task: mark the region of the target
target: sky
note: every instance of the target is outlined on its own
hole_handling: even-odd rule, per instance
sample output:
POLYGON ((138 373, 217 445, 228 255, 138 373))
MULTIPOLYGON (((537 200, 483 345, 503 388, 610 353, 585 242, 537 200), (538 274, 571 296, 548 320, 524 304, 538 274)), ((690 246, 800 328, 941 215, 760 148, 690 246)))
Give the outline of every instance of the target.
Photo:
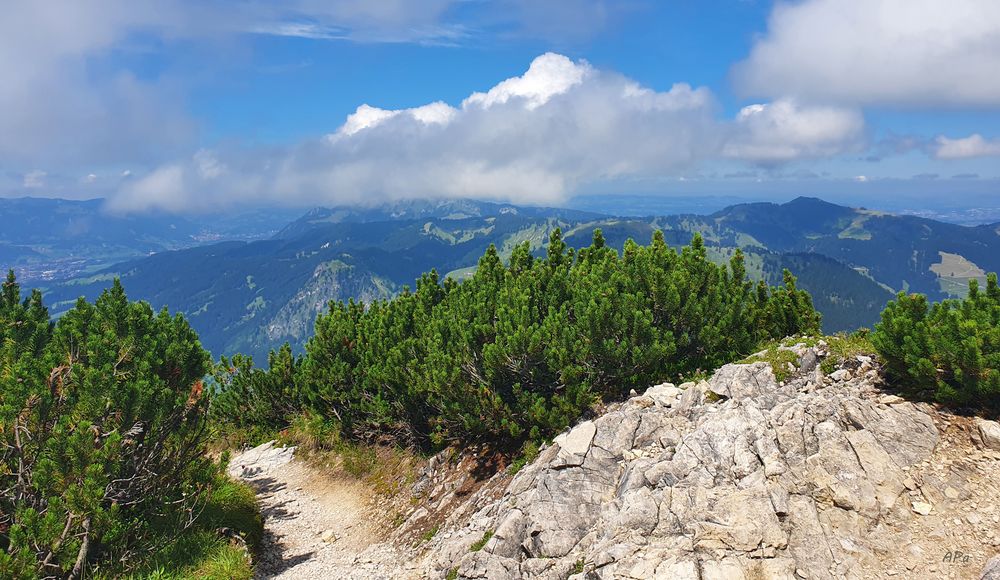
POLYGON ((546 0, 48 0, 8 0, 0 6, 0 197, 108 198, 108 208, 120 212, 219 212, 243 206, 369 204, 407 198, 465 197, 555 206, 581 195, 817 195, 833 199, 922 198, 968 205, 1000 204, 1000 3, 995 0, 546 0))

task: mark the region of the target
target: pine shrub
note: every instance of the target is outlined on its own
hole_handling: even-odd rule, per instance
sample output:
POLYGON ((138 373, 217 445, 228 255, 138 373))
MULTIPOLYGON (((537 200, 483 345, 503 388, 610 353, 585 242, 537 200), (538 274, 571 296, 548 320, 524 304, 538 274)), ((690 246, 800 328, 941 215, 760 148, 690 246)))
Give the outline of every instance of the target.
POLYGON ((914 396, 957 406, 977 407, 994 413, 1000 410, 1000 290, 995 272, 987 276, 986 291, 982 292, 976 279, 969 281, 969 295, 964 299, 930 304, 925 296, 917 294, 909 295, 902 293, 886 307, 871 337, 873 343, 885 360, 887 373, 893 381, 914 396))
POLYGON ((792 334, 818 332, 819 319, 808 293, 796 288, 794 276, 786 272, 783 288, 748 282, 742 253, 737 252, 727 266, 713 264, 699 235, 679 253, 667 245, 659 231, 647 247, 628 241, 620 253, 606 246, 600 230, 595 230, 592 246, 576 251, 567 247, 556 229, 543 257, 533 255, 527 243, 516 246, 506 264, 492 245, 480 260, 475 275, 461 284, 430 271, 396 298, 364 305, 353 301, 331 303, 328 312, 319 316, 295 381, 297 395, 306 409, 336 423, 343 438, 366 442, 386 440, 430 449, 451 443, 485 442, 517 449, 525 442, 545 440, 585 414, 599 401, 620 400, 633 388, 640 389, 664 378, 710 369, 750 354, 762 341, 792 334))
POLYGON ((145 554, 165 532, 189 526, 203 493, 218 470, 203 454, 205 400, 201 382, 210 361, 184 318, 153 312, 147 303, 129 303, 118 281, 92 304, 81 300, 53 326, 37 290, 23 301, 12 272, 0 292, 0 460, 0 578, 81 577, 95 560, 125 563, 145 554))

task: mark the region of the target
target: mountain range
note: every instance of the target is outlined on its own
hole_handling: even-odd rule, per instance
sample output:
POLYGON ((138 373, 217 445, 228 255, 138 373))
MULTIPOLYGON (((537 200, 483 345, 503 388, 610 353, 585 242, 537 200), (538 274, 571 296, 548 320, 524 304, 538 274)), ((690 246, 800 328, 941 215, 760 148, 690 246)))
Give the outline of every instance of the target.
MULTIPOLYGON (((984 278, 985 272, 1000 270, 1000 236, 998 224, 971 227, 842 206, 802 196, 785 204, 765 203, 736 204, 708 215, 618 217, 584 211, 519 206, 467 200, 402 202, 373 208, 316 208, 278 228, 266 239, 253 239, 275 223, 279 216, 231 219, 228 241, 196 245, 205 226, 190 220, 151 218, 150 228, 129 227, 128 219, 82 237, 90 247, 114 247, 115 241, 143 253, 51 283, 45 289, 47 301, 57 315, 82 295, 92 299, 119 276, 131 297, 185 314, 214 355, 242 352, 261 358, 268 350, 287 341, 299 348, 311 333, 315 316, 332 300, 355 298, 367 301, 389 297, 432 268, 457 280, 470 275, 487 246, 494 243, 505 257, 524 240, 541 256, 552 229, 560 227, 569 246, 589 246, 594 228, 601 228, 608 245, 619 248, 628 238, 647 244, 655 230, 662 230, 671 246, 686 245, 696 231, 702 235, 713 259, 726 261, 738 247, 746 254, 749 276, 779 284, 783 268, 791 269, 823 315, 825 332, 847 331, 874 324, 885 303, 899 290, 925 293, 934 299, 962 295, 970 278, 984 278)), ((3 238, 21 240, 21 248, 39 242, 27 232, 7 234, 3 238)), ((213 234, 226 237, 224 223, 220 223, 213 234)), ((36 217, 32 223, 51 223, 52 217, 36 217)), ((10 221, 6 208, 0 206, 5 221, 10 221)), ((0 263, 12 260, 0 253, 0 263)))
POLYGON ((0 232, 0 264, 15 269, 22 282, 47 284, 96 272, 119 262, 164 251, 187 248, 221 240, 252 240, 270 237, 301 212, 286 210, 254 210, 224 214, 186 216, 151 214, 119 215, 108 211, 103 199, 77 200, 26 197, 22 198, 0 198, 0 216, 4 224, 0 232))

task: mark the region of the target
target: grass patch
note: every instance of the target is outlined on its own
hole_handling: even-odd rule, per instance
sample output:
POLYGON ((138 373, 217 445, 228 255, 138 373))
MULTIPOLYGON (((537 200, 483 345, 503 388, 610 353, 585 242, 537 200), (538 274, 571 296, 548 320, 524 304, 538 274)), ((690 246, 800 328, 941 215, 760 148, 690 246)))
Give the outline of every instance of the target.
POLYGON ((822 339, 825 343, 830 354, 820 362, 820 368, 825 374, 829 374, 845 361, 860 355, 877 357, 875 348, 868 337, 868 329, 862 329, 853 333, 818 337, 793 337, 778 341, 772 341, 763 345, 761 353, 756 353, 739 362, 744 363, 767 362, 771 365, 777 380, 784 381, 792 374, 788 367, 788 363, 798 367, 798 355, 784 347, 791 347, 797 344, 801 344, 807 347, 816 347, 822 339))
POLYGON ((449 570, 445 576, 446 580, 457 580, 458 574, 458 567, 454 567, 450 569, 449 570))
POLYGON ((792 373, 788 366, 790 364, 797 369, 799 357, 793 351, 784 349, 779 347, 788 346, 779 341, 775 341, 766 345, 762 353, 757 353, 739 362, 746 364, 758 362, 765 362, 770 364, 776 379, 779 381, 785 381, 792 373))
POLYGON ((253 569, 247 549, 238 542, 219 533, 220 529, 227 528, 245 540, 248 549, 252 551, 258 549, 263 533, 263 522, 253 490, 245 484, 219 475, 209 495, 206 505, 193 526, 182 532, 175 538, 165 538, 166 544, 129 572, 113 569, 97 570, 93 577, 98 580, 130 579, 184 580, 188 579, 211 580, 250 580, 253 576, 253 569))
POLYGON ((296 445, 303 456, 312 463, 330 471, 339 471, 352 478, 360 480, 372 486, 380 495, 393 496, 406 488, 416 480, 416 468, 422 458, 411 450, 400 447, 354 443, 343 439, 336 424, 316 414, 308 412, 292 419, 290 426, 279 434, 278 440, 282 443, 296 445))
POLYGON ((577 560, 571 570, 571 574, 579 574, 584 572, 585 565, 585 561, 582 557, 581 559, 577 560))
POLYGON ((481 550, 490 540, 493 537, 494 533, 493 531, 486 531, 481 539, 472 544, 470 548, 470 552, 477 552, 481 550))
POLYGON ((825 337, 830 354, 821 362, 821 368, 825 374, 831 373, 841 364, 847 360, 860 355, 871 356, 877 359, 881 360, 869 338, 867 328, 851 334, 841 334, 825 337))

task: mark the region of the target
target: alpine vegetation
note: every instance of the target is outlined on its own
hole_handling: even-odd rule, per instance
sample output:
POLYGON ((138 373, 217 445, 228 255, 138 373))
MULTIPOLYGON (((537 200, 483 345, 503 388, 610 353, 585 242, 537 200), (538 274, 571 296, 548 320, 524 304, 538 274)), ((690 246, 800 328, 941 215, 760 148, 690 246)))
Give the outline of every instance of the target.
POLYGON ((0 294, 0 495, 0 578, 64 577, 81 578, 98 559, 123 570, 169 542, 174 533, 191 526, 205 504, 205 493, 216 474, 215 464, 205 455, 204 441, 206 401, 201 380, 209 368, 209 358, 184 318, 153 312, 147 303, 129 303, 118 282, 92 305, 81 300, 53 326, 37 290, 22 301, 20 289, 11 272, 0 294))
POLYGON ((679 252, 668 246, 658 231, 646 247, 629 240, 620 253, 607 246, 600 230, 594 230, 592 246, 574 252, 556 229, 542 258, 533 255, 527 242, 514 247, 507 264, 492 245, 482 257, 472 278, 460 283, 431 271, 420 278, 415 287, 392 299, 365 304, 352 301, 331 303, 328 312, 319 316, 304 357, 295 360, 287 349, 271 355, 272 373, 280 373, 285 380, 267 380, 265 372, 225 361, 218 377, 222 388, 212 407, 222 421, 246 429, 246 417, 256 417, 279 429, 292 415, 289 400, 297 400, 302 409, 330 422, 349 440, 372 443, 385 440, 426 449, 454 443, 482 442, 508 448, 549 438, 602 402, 618 400, 661 379, 705 372, 750 353, 764 340, 818 331, 820 320, 807 293, 796 288, 794 276, 786 272, 782 288, 747 281, 743 255, 737 252, 726 267, 710 262, 700 235, 679 252))

